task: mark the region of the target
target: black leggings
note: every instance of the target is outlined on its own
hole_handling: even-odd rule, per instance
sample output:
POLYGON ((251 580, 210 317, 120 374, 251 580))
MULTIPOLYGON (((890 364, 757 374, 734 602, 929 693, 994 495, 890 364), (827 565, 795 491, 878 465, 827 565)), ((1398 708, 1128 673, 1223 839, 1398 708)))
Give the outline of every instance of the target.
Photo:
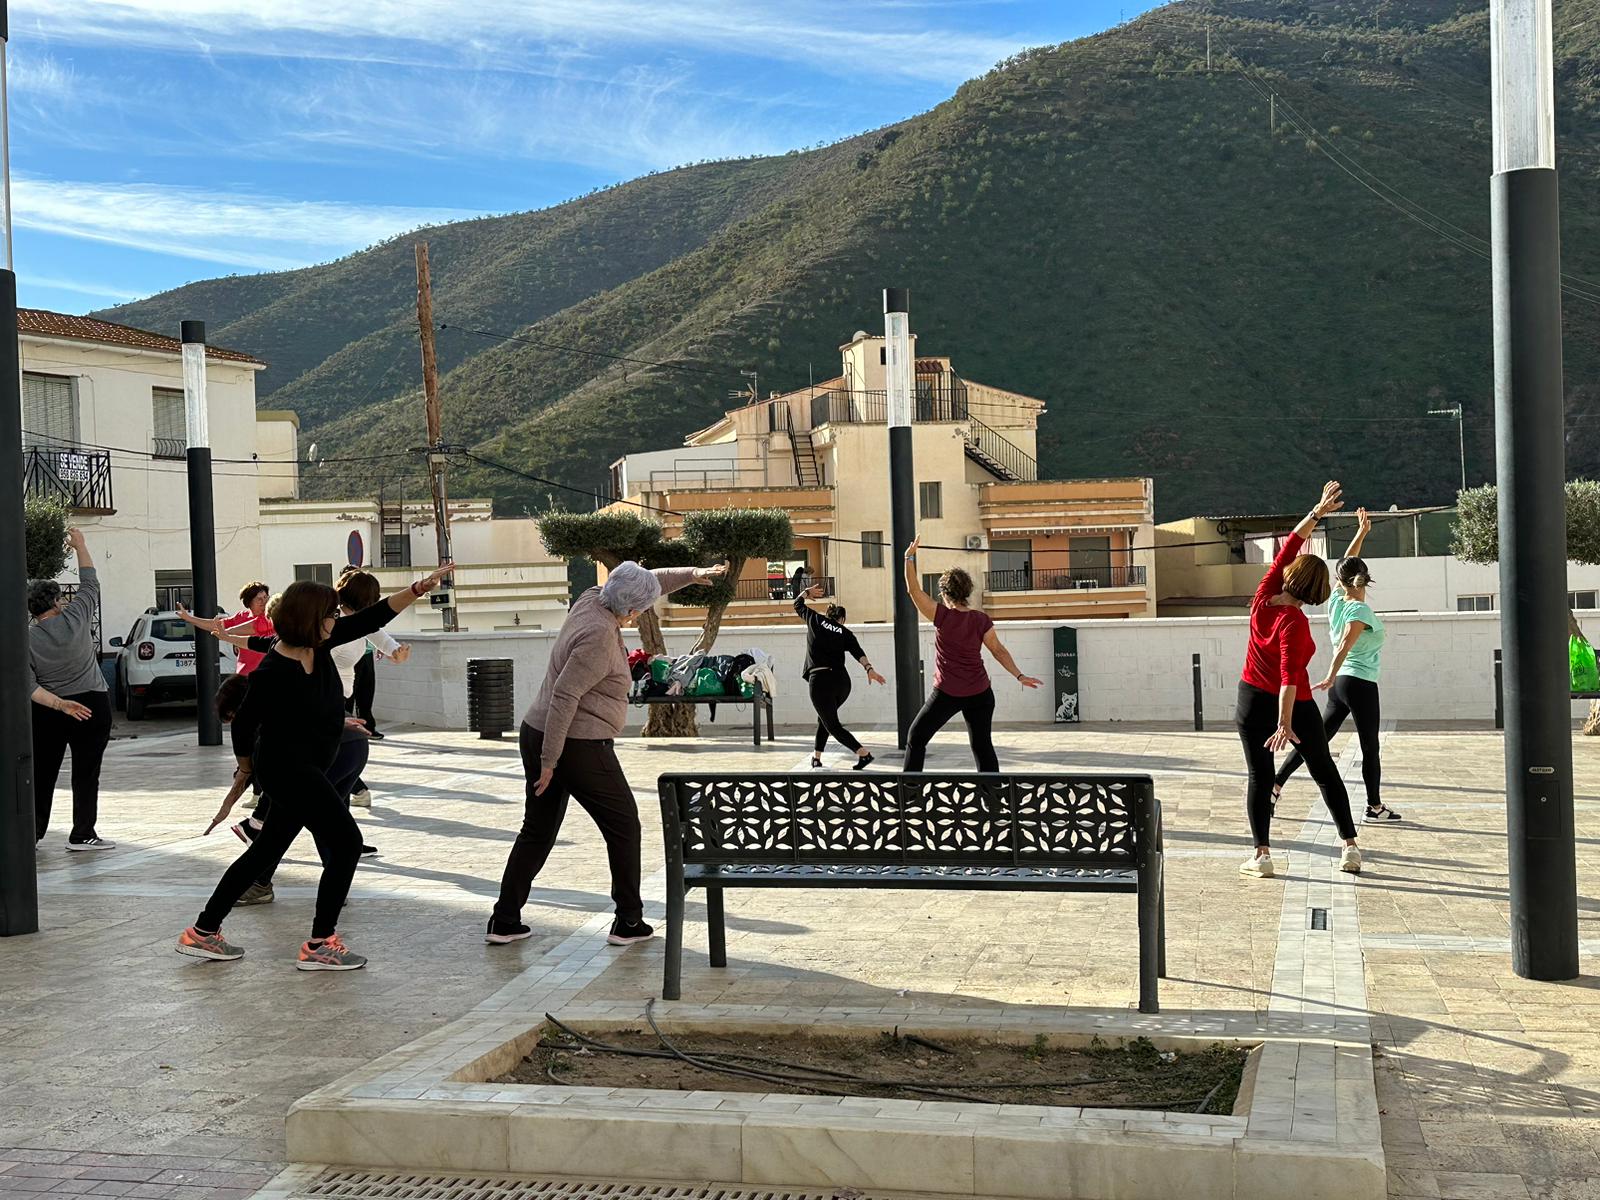
MULTIPOLYGON (((346 730, 342 738, 333 764, 324 772, 346 810, 350 807, 350 796, 368 760, 370 740, 356 731, 346 730)), ((264 825, 272 809, 271 796, 261 792, 254 816, 259 824, 264 825)), ((272 884, 274 874, 281 861, 281 855, 269 863, 256 881, 258 885, 269 888, 272 884)))
MULTIPOLYGON (((1235 718, 1248 769, 1247 812, 1256 846, 1269 846, 1275 756, 1265 745, 1278 726, 1279 696, 1240 681, 1235 718)), ((1356 838, 1347 790, 1329 750, 1321 713, 1313 700, 1297 700, 1293 707, 1290 727, 1299 740, 1299 751, 1321 791, 1326 806, 1342 839, 1356 838)))
POLYGON ((51 814, 54 792, 67 748, 72 749, 71 783, 74 819, 68 839, 78 843, 96 836, 99 785, 102 759, 111 734, 112 712, 108 692, 98 691, 62 697, 87 706, 93 715, 82 722, 65 713, 36 704, 32 706, 32 742, 36 840, 44 838, 51 814))
POLYGON ((852 752, 859 751, 861 743, 842 725, 838 710, 851 694, 852 683, 846 667, 835 668, 814 668, 808 680, 811 703, 818 716, 818 723, 815 737, 815 753, 821 755, 830 736, 852 752))
POLYGON ((1000 767, 992 739, 992 722, 996 702, 992 687, 974 695, 956 697, 948 695, 935 688, 909 729, 904 772, 922 771, 927 745, 935 734, 957 713, 961 713, 966 723, 969 742, 979 772, 997 772, 1000 767))
MULTIPOLYGON (((1347 715, 1353 715, 1362 755, 1362 773, 1368 809, 1376 810, 1381 807, 1381 769, 1379 736, 1380 716, 1380 699, 1378 683, 1348 675, 1339 675, 1334 681, 1324 719, 1325 738, 1330 742, 1342 726, 1347 715)), ((1280 788, 1305 760, 1297 749, 1277 772, 1276 783, 1280 788)))
POLYGON ((313 940, 333 935, 359 860, 362 843, 361 833, 324 769, 300 762, 286 763, 265 761, 258 765, 264 791, 273 798, 270 817, 256 838, 223 875, 207 905, 194 924, 202 931, 217 931, 242 894, 280 861, 303 827, 311 831, 323 865, 311 931, 313 940))
POLYGON ((376 684, 375 655, 369 651, 355 664, 352 693, 347 703, 347 710, 363 722, 369 730, 376 730, 373 708, 376 684))

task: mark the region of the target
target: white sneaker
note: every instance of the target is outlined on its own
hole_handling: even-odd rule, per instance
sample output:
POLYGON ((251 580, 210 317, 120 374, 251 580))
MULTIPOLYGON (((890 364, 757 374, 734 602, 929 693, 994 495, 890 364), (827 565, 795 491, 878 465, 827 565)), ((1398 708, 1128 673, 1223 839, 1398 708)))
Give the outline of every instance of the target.
POLYGON ((69 840, 66 845, 67 851, 76 852, 106 850, 115 848, 116 842, 98 837, 92 837, 82 841, 75 841, 69 840))
POLYGON ((1358 847, 1354 845, 1345 845, 1342 850, 1340 861, 1340 871, 1352 873, 1360 873, 1362 866, 1362 860, 1358 847))
POLYGON ((1241 864, 1239 869, 1241 874, 1262 878, 1271 878, 1275 874, 1273 861, 1269 853, 1252 857, 1241 864))
POLYGON ((369 788, 364 788, 359 791, 352 793, 350 797, 350 804, 355 807, 371 808, 371 793, 369 788))

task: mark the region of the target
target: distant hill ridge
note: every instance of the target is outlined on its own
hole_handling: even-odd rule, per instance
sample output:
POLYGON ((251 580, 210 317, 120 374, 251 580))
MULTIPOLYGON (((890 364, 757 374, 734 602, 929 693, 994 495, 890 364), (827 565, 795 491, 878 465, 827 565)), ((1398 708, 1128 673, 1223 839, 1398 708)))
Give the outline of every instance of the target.
MULTIPOLYGON (((1493 473, 1489 264, 1377 198, 1392 187, 1440 221, 1487 239, 1489 160, 1487 10, 1482 0, 1383 0, 1375 29, 1371 0, 1192 0, 1086 39, 1017 55, 924 115, 822 149, 665 171, 544 210, 427 229, 439 321, 523 339, 438 334, 446 437, 533 475, 594 489, 620 454, 672 445, 722 412, 743 368, 758 370, 765 390, 834 374, 838 344, 855 329, 880 327, 882 286, 909 286, 919 347, 976 379, 1046 399, 1039 464, 1046 475, 1152 474, 1160 516, 1299 508, 1332 473, 1363 503, 1447 501, 1460 480, 1454 423, 1427 410, 1463 403, 1473 483, 1493 473), (1274 134, 1264 91, 1282 99, 1274 134), (640 367, 601 354, 694 368, 640 367)), ((321 266, 200 282, 95 314, 155 330, 200 316, 217 342, 264 357, 263 405, 296 410, 323 455, 379 454, 423 441, 411 236, 321 266)), ((1556 9, 1564 270, 1600 280, 1600 0, 1567 0, 1556 9)), ((1568 474, 1600 471, 1600 304, 1567 298, 1568 474)), ((312 470, 307 487, 323 495, 420 485, 415 468, 375 461, 312 470)), ((549 488, 477 466, 461 473, 453 491, 494 494, 510 511, 546 508, 549 488)))

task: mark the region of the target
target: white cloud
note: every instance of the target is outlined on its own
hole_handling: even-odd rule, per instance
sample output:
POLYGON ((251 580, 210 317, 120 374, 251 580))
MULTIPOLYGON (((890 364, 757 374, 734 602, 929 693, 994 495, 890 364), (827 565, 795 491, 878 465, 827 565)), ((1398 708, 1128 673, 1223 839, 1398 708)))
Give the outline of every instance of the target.
POLYGON ((75 43, 115 43, 215 55, 265 55, 288 58, 328 58, 438 66, 459 65, 544 70, 550 55, 594 54, 605 47, 671 47, 738 57, 786 61, 829 75, 873 74, 945 82, 964 80, 1038 38, 1003 37, 863 19, 863 10, 845 0, 765 0, 473 0, 200 0, 174 4, 169 0, 14 0, 12 28, 75 43))
POLYGON ((138 298, 142 293, 124 287, 78 280, 35 275, 23 271, 19 276, 19 286, 30 289, 47 289, 125 302, 138 298))
POLYGON ((283 269, 301 266, 352 251, 413 228, 477 215, 454 210, 304 201, 166 185, 59 181, 22 175, 13 178, 13 221, 20 227, 81 239, 248 269, 283 269))

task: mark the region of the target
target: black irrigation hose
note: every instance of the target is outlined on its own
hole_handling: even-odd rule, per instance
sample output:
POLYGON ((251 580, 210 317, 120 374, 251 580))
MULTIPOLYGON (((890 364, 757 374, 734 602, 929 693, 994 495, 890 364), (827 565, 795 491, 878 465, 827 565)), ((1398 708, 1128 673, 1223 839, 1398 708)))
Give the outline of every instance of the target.
POLYGON ((1211 1101, 1221 1089, 1223 1085, 1224 1080, 1219 1080, 1195 1109, 1195 1113, 1203 1113, 1206 1109, 1211 1101))

